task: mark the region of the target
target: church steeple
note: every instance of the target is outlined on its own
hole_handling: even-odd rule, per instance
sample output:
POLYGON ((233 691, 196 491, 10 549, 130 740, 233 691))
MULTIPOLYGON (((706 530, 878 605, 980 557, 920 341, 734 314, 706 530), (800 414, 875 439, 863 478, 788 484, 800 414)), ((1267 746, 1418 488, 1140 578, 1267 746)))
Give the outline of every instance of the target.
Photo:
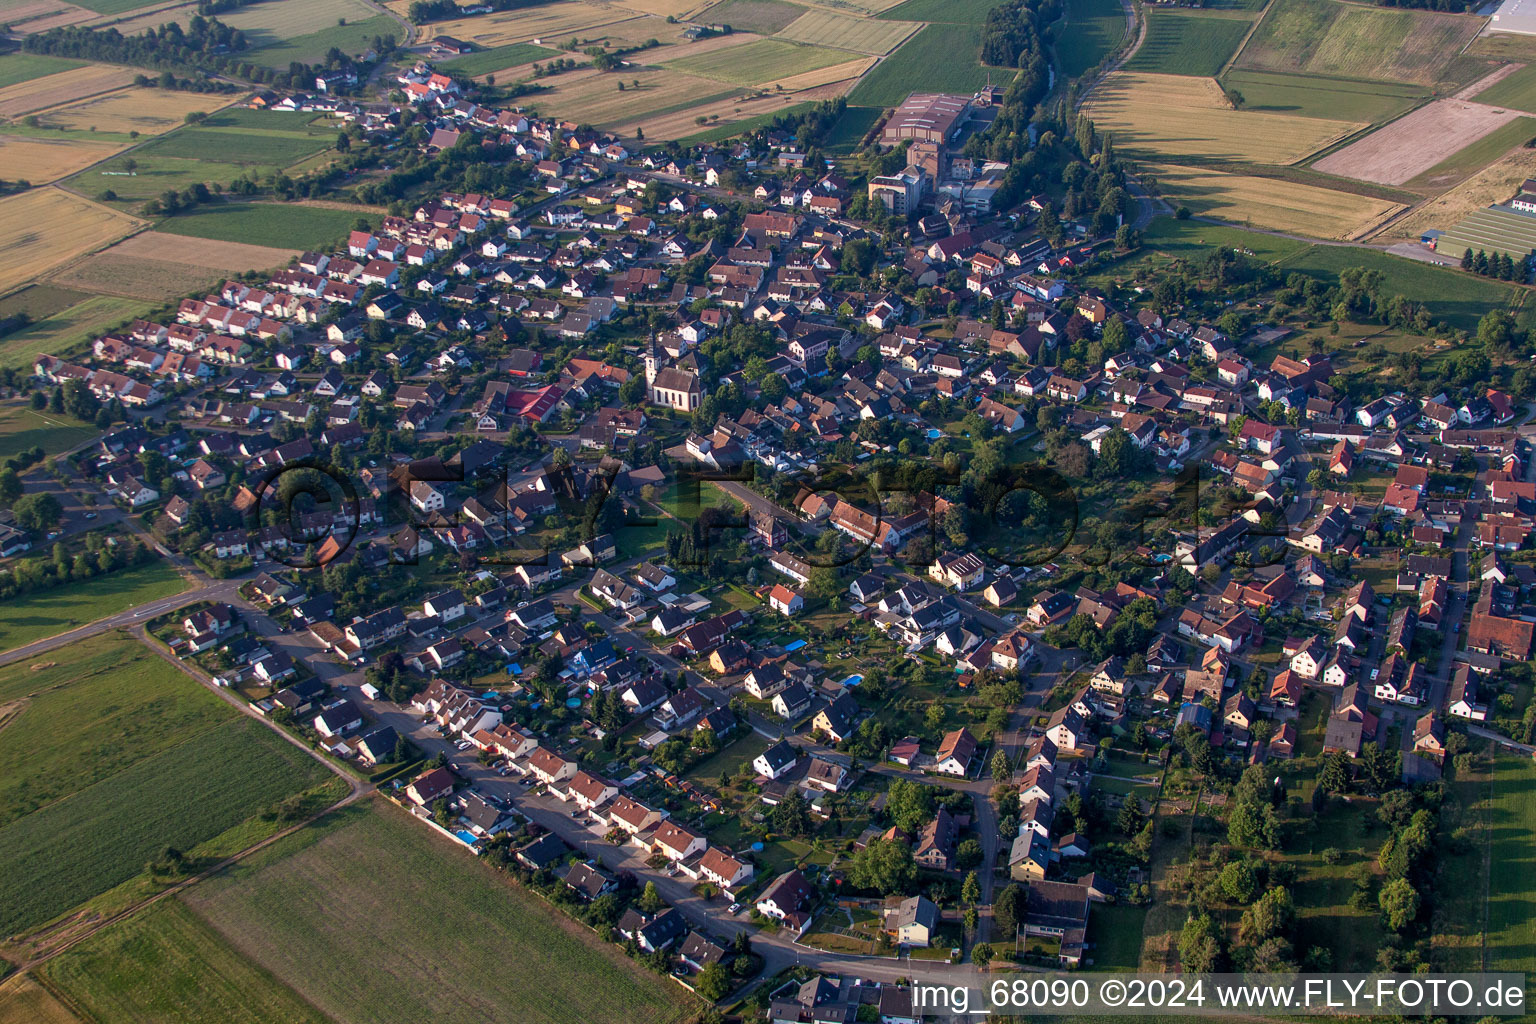
POLYGON ((659 359, 654 329, 649 334, 648 344, 645 355, 645 372, 648 386, 654 384, 659 366, 659 359))

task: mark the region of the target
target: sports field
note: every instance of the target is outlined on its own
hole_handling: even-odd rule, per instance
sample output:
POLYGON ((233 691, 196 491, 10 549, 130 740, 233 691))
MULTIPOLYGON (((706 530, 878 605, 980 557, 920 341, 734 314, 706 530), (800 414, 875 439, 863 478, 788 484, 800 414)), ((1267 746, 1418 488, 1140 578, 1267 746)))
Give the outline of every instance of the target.
POLYGON ((160 222, 155 226, 158 232, 277 248, 323 248, 334 244, 348 232, 361 213, 347 210, 281 203, 260 203, 225 202, 209 204, 160 222))
POLYGON ((1056 57, 1062 74, 1073 79, 1096 65, 1121 44, 1125 36, 1126 22, 1123 10, 1117 0, 1068 0, 1065 4, 1065 20, 1068 30, 1058 34, 1055 44, 1056 57))
MULTIPOLYGON (((1519 119, 1518 112, 1452 99, 1443 99, 1426 105, 1316 162, 1315 168, 1326 173, 1391 185, 1407 183, 1481 139, 1519 119)), ((1482 162, 1487 163, 1517 143, 1512 141, 1482 162)), ((1447 187, 1454 181, 1449 176, 1440 186, 1447 187)), ((1472 173, 1477 167, 1468 167, 1461 176, 1472 173)))
POLYGON ((194 112, 211 112, 232 101, 236 97, 209 95, 154 88, 131 87, 124 90, 104 94, 72 104, 41 110, 37 115, 41 125, 66 129, 127 133, 135 131, 147 135, 160 134, 183 124, 186 114, 194 112))
POLYGON ((1313 117, 1375 123, 1397 116, 1409 109, 1428 94, 1423 87, 1410 84, 1356 81, 1270 72, 1231 70, 1220 79, 1229 96, 1235 93, 1241 96, 1240 109, 1264 112, 1289 113, 1313 117))
POLYGON ((734 31, 748 31, 766 35, 771 35, 787 27, 805 12, 805 8, 782 0, 727 0, 710 8, 702 16, 710 23, 730 25, 734 31))
POLYGON ((1147 32, 1145 40, 1125 67, 1130 71, 1167 74, 1210 76, 1219 73, 1236 51, 1252 23, 1245 18, 1201 16, 1154 10, 1147 13, 1147 32))
POLYGON ((893 50, 919 28, 918 24, 880 19, 856 18, 825 11, 809 11, 797 19, 778 34, 775 38, 874 55, 884 55, 893 50))
POLYGON ((1201 159, 1278 164, 1289 164, 1361 128, 1358 123, 1283 114, 1234 110, 1214 80, 1206 78, 1114 72, 1092 91, 1086 110, 1100 128, 1112 132, 1118 146, 1148 157, 1192 157, 1201 159))
POLYGON ((1250 226, 1329 239, 1352 239, 1404 207, 1400 204, 1278 179, 1208 171, 1192 168, 1161 165, 1153 169, 1161 191, 1172 204, 1187 206, 1196 213, 1250 226))
POLYGON ((0 134, 0 176, 10 180, 23 179, 37 185, 49 183, 70 175, 112 156, 124 148, 123 144, 90 142, 71 138, 46 139, 0 134))
POLYGON ((154 307, 150 302, 107 295, 92 295, 77 303, 43 318, 23 329, 0 339, 0 366, 32 367, 38 354, 65 354, 108 329, 113 329, 145 314, 154 307))
POLYGON ((185 902, 238 951, 304 996, 337 1024, 368 1024, 382 1020, 430 1020, 437 1024, 478 1024, 490 1016, 534 1024, 561 1024, 577 1020, 601 1024, 670 1024, 698 1013, 698 1005, 674 985, 639 966, 494 873, 471 854, 431 834, 402 811, 376 798, 281 846, 288 857, 269 856, 190 890, 185 902))
POLYGON ((126 68, 97 65, 83 65, 38 78, 23 79, 0 89, 0 117, 17 117, 28 112, 51 106, 56 106, 130 85, 136 73, 126 68))
POLYGON ((0 292, 39 276, 81 254, 103 246, 124 236, 142 223, 135 219, 50 186, 0 198, 0 292))
POLYGON ((159 299, 179 295, 218 283, 221 276, 284 266, 299 250, 294 250, 196 238, 146 230, 62 270, 51 279, 54 283, 83 291, 134 298, 159 299))
POLYGON ((1275 0, 1236 62, 1239 68, 1312 73, 1333 76, 1433 85, 1440 81, 1452 60, 1479 31, 1484 21, 1476 17, 1411 10, 1392 10, 1330 0, 1275 0))
POLYGON ((914 91, 972 94, 991 80, 997 83, 1006 80, 1007 70, 985 68, 977 59, 980 36, 978 26, 965 24, 931 24, 924 28, 871 70, 849 94, 850 105, 895 107, 914 91))
MULTIPOLYGON (((663 64, 676 71, 734 85, 751 87, 773 82, 825 67, 846 63, 849 59, 847 51, 787 42, 775 38, 758 40, 746 44, 663 64)), ((593 121, 603 120, 594 114, 593 121)))

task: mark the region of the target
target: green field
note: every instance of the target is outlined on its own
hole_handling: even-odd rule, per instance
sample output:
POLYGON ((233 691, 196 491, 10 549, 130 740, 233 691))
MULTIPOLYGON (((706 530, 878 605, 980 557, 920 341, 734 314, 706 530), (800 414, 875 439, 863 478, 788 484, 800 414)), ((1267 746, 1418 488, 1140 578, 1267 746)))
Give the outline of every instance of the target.
POLYGON ((315 63, 323 60, 328 50, 334 47, 349 55, 359 54, 368 47, 375 36, 395 35, 397 39, 401 38, 402 26, 386 14, 352 22, 308 34, 294 37, 252 52, 250 56, 253 61, 266 66, 286 70, 291 62, 315 63))
POLYGON ((1496 759, 1489 823, 1491 853, 1488 886, 1488 970, 1533 972, 1536 968, 1536 895, 1532 889, 1533 830, 1536 826, 1536 768, 1530 759, 1502 753, 1496 759))
POLYGON ((1507 253, 1515 259, 1521 259, 1536 248, 1536 221, 1529 216, 1508 210, 1486 208, 1475 211, 1467 218, 1447 230, 1437 243, 1437 252, 1454 259, 1459 259, 1465 250, 1507 253))
POLYGON ((1121 44, 1125 37, 1126 20, 1118 0, 1066 0, 1065 29, 1057 35, 1055 49, 1060 73, 1068 79, 1075 78, 1096 65, 1121 44))
POLYGON ((39 445, 47 452, 56 453, 66 451, 97 436, 99 432, 95 427, 49 411, 35 411, 27 404, 17 402, 0 405, 0 460, 7 459, 21 451, 39 445))
POLYGON ((1220 72, 1240 45, 1251 24, 1248 20, 1230 17, 1204 17, 1151 10, 1148 15, 1146 39, 1125 67, 1128 71, 1201 76, 1213 76, 1220 72))
POLYGON ((477 76, 557 56, 557 51, 529 43, 515 43, 459 56, 442 62, 441 66, 446 70, 470 76, 477 76))
POLYGON ((1475 100, 1483 103, 1536 113, 1536 64, 1527 64, 1475 96, 1475 100))
POLYGON ((155 4, 159 0, 78 0, 78 5, 104 15, 120 14, 140 9, 155 4))
POLYGON ((0 366, 31 367, 40 353, 60 355, 106 330, 141 316, 153 307, 152 303, 110 296, 93 296, 39 320, 22 330, 0 338, 0 366))
POLYGON ((1453 183, 1474 174, 1511 150, 1524 145, 1536 138, 1536 118, 1520 117, 1503 125, 1417 176, 1404 184, 1405 189, 1424 188, 1439 191, 1453 183))
POLYGON ((1476 35, 1483 23, 1481 19, 1457 15, 1405 10, 1391 10, 1330 0, 1274 0, 1236 62, 1239 68, 1312 73, 1338 77, 1433 85, 1465 69, 1466 61, 1453 65, 1464 46, 1476 35))
POLYGON ((84 66, 86 62, 42 55, 14 52, 0 57, 0 88, 44 77, 44 76, 84 66))
POLYGON ((923 22, 980 25, 985 22, 988 12, 997 5, 998 0, 907 0, 897 6, 883 12, 877 17, 888 20, 917 21, 923 22))
POLYGON ((220 936, 176 899, 168 899, 126 920, 115 923, 46 964, 41 971, 42 978, 97 1020, 129 1023, 174 1021, 184 1024, 325 1024, 327 1018, 286 986, 233 950, 220 936))
POLYGON ((699 1007, 668 981, 628 962, 616 948, 599 942, 590 932, 563 927, 551 908, 492 873, 471 854, 432 834, 399 810, 378 800, 374 805, 352 807, 311 829, 187 893, 185 902, 242 954, 272 973, 338 1024, 415 1020, 444 1024, 479 1024, 489 1018, 537 1024, 589 1021, 595 1024, 669 1024, 697 1014, 699 1007))
POLYGON ((232 163, 224 164, 193 158, 172 158, 160 156, 149 162, 139 160, 140 166, 129 176, 104 173, 125 170, 124 157, 114 158, 64 180, 62 184, 94 198, 110 188, 119 199, 114 205, 129 212, 136 212, 140 203, 159 196, 167 190, 182 190, 196 183, 225 185, 241 177, 250 177, 253 168, 232 163))
POLYGON ((9 599, 6 605, 6 614, 0 620, 0 651, 6 651, 118 613, 133 606, 180 593, 187 585, 169 564, 157 560, 84 581, 9 599))
POLYGON ((881 107, 846 107, 846 108, 823 142, 823 148, 835 155, 851 155, 882 113, 881 107))
POLYGON ((1396 83, 1355 81, 1269 72, 1232 70, 1222 77, 1221 83, 1231 98, 1235 92, 1243 100, 1238 106, 1244 110, 1286 113, 1336 120, 1377 123, 1402 114, 1428 95, 1423 87, 1396 83))
POLYGON ((288 248, 318 248, 330 245, 343 238, 361 214, 345 210, 277 203, 254 203, 229 202, 207 205, 158 223, 155 230, 181 235, 288 248))
POLYGON ((34 321, 54 314, 90 297, 89 293, 47 284, 33 284, 0 299, 0 320, 24 312, 34 321))
POLYGON ((802 103, 792 104, 775 111, 721 124, 715 125, 679 140, 682 144, 693 145, 718 142, 744 134, 772 124, 776 118, 795 115, 810 110, 815 106, 815 102, 807 101, 802 103))
POLYGON ((183 128, 165 135, 135 151, 134 156, 142 164, 155 162, 160 159, 190 159, 230 165, 265 167, 275 169, 289 166, 332 145, 337 137, 334 129, 322 137, 315 134, 256 129, 248 124, 227 128, 183 128))
POLYGON ((1462 272, 1406 259, 1375 250, 1332 246, 1312 246, 1279 264, 1282 272, 1300 271, 1334 284, 1340 271, 1352 267, 1381 270, 1385 278, 1382 290, 1386 296, 1401 294, 1425 303, 1436 320, 1443 320, 1458 329, 1474 330, 1483 314, 1493 307, 1508 308, 1520 293, 1513 285, 1473 276, 1462 272))
POLYGON ((0 693, 22 702, 0 736, 0 762, 8 779, 0 793, 0 932, 8 934, 35 927, 133 877, 167 845, 186 851, 328 776, 322 765, 259 722, 237 715, 213 695, 131 639, 115 635, 93 639, 30 662, 17 663, 0 676, 0 693))
POLYGON ((793 43, 775 39, 762 39, 739 46, 731 47, 666 63, 662 66, 713 80, 744 86, 755 86, 820 68, 848 62, 857 58, 846 51, 793 43))
POLYGON ((753 32, 770 36, 786 27, 805 12, 806 8, 780 0, 726 0, 726 2, 711 8, 706 12, 708 23, 729 25, 733 30, 753 32))
MULTIPOLYGON (((986 84, 989 77, 989 69, 979 63, 979 26, 972 24, 932 24, 923 29, 868 72, 848 95, 850 105, 887 107, 899 105, 912 91, 972 94, 986 84)), ((991 78, 1000 84, 1010 73, 1005 69, 990 69, 991 78)))
POLYGON ((777 38, 807 44, 831 47, 868 55, 881 55, 889 53, 917 29, 916 25, 906 22, 854 17, 820 10, 808 12, 778 34, 777 38))

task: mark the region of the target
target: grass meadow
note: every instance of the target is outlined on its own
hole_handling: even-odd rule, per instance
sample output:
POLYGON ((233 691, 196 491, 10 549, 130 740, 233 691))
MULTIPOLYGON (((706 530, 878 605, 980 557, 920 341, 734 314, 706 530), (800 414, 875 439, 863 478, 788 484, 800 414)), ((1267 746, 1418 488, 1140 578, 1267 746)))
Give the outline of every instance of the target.
POLYGON ((1237 61, 1237 67, 1415 84, 1430 86, 1441 82, 1452 69, 1452 62, 1483 25, 1480 20, 1457 15, 1408 10, 1392 10, 1328 0, 1275 0, 1237 61))
POLYGON ((173 234, 286 248, 319 248, 331 245, 345 236, 361 213, 347 210, 280 203, 225 202, 209 204, 160 222, 155 226, 157 231, 173 234))
MULTIPOLYGON (((94 295, 64 309, 42 318, 22 330, 0 338, 0 366, 31 367, 39 354, 62 354, 92 338, 103 331, 141 316, 153 307, 150 302, 107 295, 94 295)), ((6 645, 7 629, 0 623, 0 645, 6 645)))
POLYGON ((478 76, 558 56, 558 51, 529 43, 513 43, 455 57, 441 63, 446 70, 470 76, 478 76))
POLYGON ((1232 70, 1222 77, 1221 83, 1230 97, 1241 96, 1239 107, 1244 110, 1293 114, 1319 118, 1374 123, 1384 121, 1405 112, 1428 95, 1423 87, 1410 84, 1357 81, 1269 72, 1232 70))
POLYGON ((1236 51, 1252 23, 1241 18, 1190 15, 1168 11, 1148 11, 1147 34, 1142 46, 1125 66, 1130 71, 1184 75, 1213 76, 1220 72, 1236 51))
POLYGON ((806 12, 805 8, 780 0, 728 0, 707 10, 707 17, 710 23, 730 25, 734 30, 754 32, 765 35, 771 35, 782 30, 806 12))
POLYGON ((43 55, 14 52, 0 57, 0 89, 20 83, 33 80, 52 74, 84 66, 85 62, 43 55))
MULTIPOLYGON (((990 71, 978 62, 979 26, 972 24, 929 24, 865 75, 848 95, 850 106, 897 106, 912 92, 946 92, 970 94, 985 85, 990 71)), ((1009 74, 1006 70, 992 69, 990 75, 995 82, 1005 82, 1009 74)))
POLYGON ((1125 16, 1117 0, 1065 0, 1065 20, 1069 30, 1058 34, 1055 45, 1056 55, 1061 74, 1070 79, 1078 76, 1095 66, 1123 42, 1126 30, 1125 16))
POLYGON ((0 404, 0 460, 8 459, 23 450, 40 445, 45 452, 60 453, 99 435, 94 425, 82 423, 62 414, 31 409, 29 404, 21 402, 0 404))
POLYGON ((157 560, 70 585, 53 588, 9 600, 6 606, 6 614, 0 621, 0 651, 4 651, 81 626, 143 603, 179 593, 186 588, 185 582, 167 563, 157 560))

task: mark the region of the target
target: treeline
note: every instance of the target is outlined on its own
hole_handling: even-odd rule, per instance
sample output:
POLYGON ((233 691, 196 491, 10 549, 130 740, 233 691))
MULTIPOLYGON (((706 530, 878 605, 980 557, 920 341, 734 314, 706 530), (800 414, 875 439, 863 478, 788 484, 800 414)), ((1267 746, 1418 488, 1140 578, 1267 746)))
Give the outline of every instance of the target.
POLYGON ((62 544, 55 544, 51 557, 23 558, 16 562, 9 573, 0 576, 0 600, 9 600, 40 591, 91 578, 155 560, 157 555, 149 548, 129 538, 111 546, 101 543, 98 534, 87 534, 86 550, 72 555, 67 552, 62 544))
POLYGON ((173 22, 126 37, 114 27, 98 30, 75 26, 60 27, 26 37, 22 47, 28 52, 63 57, 175 70, 191 67, 206 71, 226 71, 234 59, 228 55, 244 52, 249 45, 244 33, 221 22, 216 18, 194 15, 185 29, 173 22))
MULTIPOLYGON (((453 0, 416 0, 407 8, 407 18, 414 24, 420 25, 436 21, 452 20, 463 16, 463 9, 453 0)), ((505 11, 539 4, 545 0, 483 0, 475 6, 488 6, 494 11, 505 11)))
MULTIPOLYGON (((1011 0, 990 11, 982 29, 979 57, 984 64, 1017 68, 1018 72, 1007 88, 993 124, 983 136, 978 136, 988 158, 1011 163, 1031 151, 1029 128, 1036 107, 1049 93, 1051 80, 1050 61, 1043 27, 1057 20, 1062 15, 1059 0, 1011 0)), ((1016 203, 1028 190, 1020 184, 1020 175, 1014 174, 1011 185, 1006 181, 998 204, 1003 207, 1016 203)))
POLYGON ((136 75, 132 84, 139 87, 153 87, 168 91, 178 91, 198 93, 233 93, 245 91, 243 87, 234 83, 217 81, 201 76, 193 78, 179 78, 171 70, 165 70, 157 77, 152 77, 142 74, 136 75))
POLYGON ((1516 262, 1506 253, 1495 252, 1491 256, 1482 249, 1474 253, 1469 246, 1464 252, 1460 261, 1461 269, 1483 276, 1509 281, 1524 281, 1528 278, 1532 256, 1529 255, 1516 262))

